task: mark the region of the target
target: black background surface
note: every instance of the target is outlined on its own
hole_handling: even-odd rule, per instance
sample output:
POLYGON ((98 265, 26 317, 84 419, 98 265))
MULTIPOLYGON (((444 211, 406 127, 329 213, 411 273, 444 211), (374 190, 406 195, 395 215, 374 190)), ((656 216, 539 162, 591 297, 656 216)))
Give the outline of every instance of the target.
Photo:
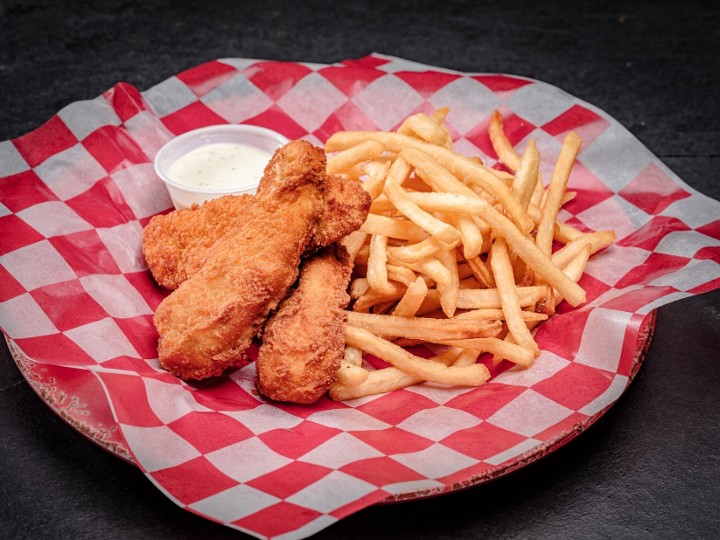
MULTIPOLYGON (((462 71, 518 74, 548 82, 609 112, 693 188, 720 200, 720 114, 717 52, 720 48, 720 11, 713 2, 504 2, 355 2, 160 2, 72 2, 70 7, 50 2, 1 0, 0 5, 0 141, 16 137, 35 129, 68 103, 93 98, 121 80, 144 90, 187 68, 216 58, 238 57, 330 63, 377 52, 462 71)), ((486 485, 432 499, 368 508, 319 533, 316 538, 712 538, 720 529, 720 290, 659 308, 655 335, 643 369, 619 402, 585 434, 540 462, 486 485)), ((173 538, 245 538, 243 534, 210 522, 174 506, 134 467, 91 443, 54 415, 22 378, 3 343, 0 353, 0 538, 173 538)))

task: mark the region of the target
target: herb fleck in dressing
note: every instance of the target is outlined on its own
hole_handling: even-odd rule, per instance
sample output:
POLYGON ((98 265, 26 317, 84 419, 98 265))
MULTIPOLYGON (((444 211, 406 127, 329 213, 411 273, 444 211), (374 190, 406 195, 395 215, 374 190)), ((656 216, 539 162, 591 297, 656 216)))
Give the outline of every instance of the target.
POLYGON ((243 187, 257 184, 272 154, 253 146, 235 143, 215 143, 201 146, 182 156, 171 165, 167 173, 170 178, 179 183, 197 188, 212 190, 223 190, 243 187))

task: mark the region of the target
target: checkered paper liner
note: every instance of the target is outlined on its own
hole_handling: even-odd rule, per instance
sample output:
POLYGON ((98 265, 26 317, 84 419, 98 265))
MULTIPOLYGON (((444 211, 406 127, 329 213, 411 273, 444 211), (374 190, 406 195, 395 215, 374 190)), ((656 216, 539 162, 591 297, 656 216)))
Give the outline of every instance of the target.
POLYGON ((189 69, 144 92, 121 82, 96 99, 70 104, 36 130, 0 146, 0 325, 21 369, 46 402, 68 422, 137 464, 163 493, 183 508, 258 537, 304 538, 348 515, 376 502, 440 493, 488 480, 531 461, 572 439, 617 400, 639 367, 655 307, 720 287, 720 204, 685 185, 626 130, 604 112, 550 85, 524 78, 498 74, 465 74, 375 54, 330 65, 224 58, 189 69), (154 284, 141 253, 140 232, 151 216, 171 209, 170 198, 152 168, 152 158, 165 141, 190 129, 218 123, 249 123, 320 144, 339 129, 394 130, 407 115, 449 105, 448 121, 458 152, 482 156, 492 166, 496 159, 485 130, 492 110, 502 111, 510 140, 520 151, 534 138, 542 155, 541 173, 549 179, 564 134, 574 129, 584 141, 569 184, 578 196, 564 207, 561 217, 583 230, 615 229, 619 241, 592 259, 581 282, 589 302, 574 310, 562 303, 556 316, 539 328, 536 338, 543 352, 532 368, 521 372, 504 364, 492 369, 493 380, 478 389, 451 389, 427 384, 347 402, 322 401, 310 407, 268 403, 256 393, 253 362, 210 385, 187 385, 159 368, 152 314, 166 293, 154 284))

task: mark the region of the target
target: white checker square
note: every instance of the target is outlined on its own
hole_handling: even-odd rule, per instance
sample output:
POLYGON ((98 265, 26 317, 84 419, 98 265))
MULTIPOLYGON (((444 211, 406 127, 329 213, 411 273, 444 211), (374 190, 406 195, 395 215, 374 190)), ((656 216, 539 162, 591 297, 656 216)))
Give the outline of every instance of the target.
POLYGON ((0 217, 3 217, 12 214, 12 213, 4 204, 0 203, 0 217))
POLYGON ((661 276, 649 283, 652 286, 671 286, 682 291, 687 291, 715 279, 720 278, 720 265, 712 260, 690 260, 688 264, 682 268, 672 273, 661 276))
POLYGON ((479 418, 461 410, 441 406, 436 408, 421 410, 399 423, 398 427, 409 432, 437 442, 443 439, 459 430, 467 429, 476 426, 482 422, 479 418))
POLYGON ((164 424, 168 424, 180 418, 193 411, 204 412, 208 412, 211 410, 201 405, 194 400, 187 388, 180 383, 167 383, 160 380, 149 378, 142 378, 145 386, 148 402, 150 407, 155 414, 164 424))
POLYGON ((254 408, 242 411, 224 411, 225 414, 239 421, 248 429, 257 435, 277 429, 291 429, 301 423, 304 420, 288 413, 275 406, 267 404, 262 404, 254 408))
POLYGON ((0 303, 0 325, 7 336, 13 339, 20 339, 55 334, 59 332, 53 323, 30 295, 26 293, 0 303))
POLYGON ((408 116, 423 102, 423 98, 411 87, 406 83, 393 75, 386 75, 375 80, 367 86, 352 99, 353 103, 369 117, 377 120, 378 127, 382 130, 390 130, 394 128, 408 116))
POLYGON ((142 228, 138 222, 133 221, 112 227, 95 230, 105 246, 111 254, 122 273, 131 273, 147 270, 147 265, 141 247, 142 228))
POLYGON ((520 117, 537 126, 541 126, 561 115, 574 105, 576 101, 572 96, 557 87, 541 82, 537 82, 529 84, 515 90, 506 102, 507 107, 520 117), (543 103, 539 108, 538 103, 543 103))
POLYGON ((158 116, 162 117, 175 112, 197 101, 197 97, 181 80, 173 76, 142 93, 143 97, 146 99, 158 116))
POLYGON ((714 246, 720 246, 720 240, 711 237, 695 231, 675 231, 666 235, 655 248, 654 252, 691 258, 702 248, 714 246))
POLYGON ((609 127, 592 142, 581 154, 581 159, 583 163, 597 178, 617 193, 628 184, 653 161, 653 155, 623 127, 613 120, 609 127))
POLYGON ((248 516, 280 502, 278 498, 246 485, 238 485, 189 505, 189 508, 210 516, 225 523, 230 523, 248 516))
POLYGON ((258 59, 240 58, 223 58, 217 60, 222 63, 230 66, 238 70, 238 71, 242 71, 249 66, 257 63, 262 61, 258 59))
POLYGON ((152 216, 172 206, 170 198, 166 188, 154 171, 153 165, 149 163, 143 163, 119 170, 111 175, 118 188, 122 193, 127 203, 137 218, 143 218, 152 216))
POLYGON ((22 247, 0 257, 0 264, 5 267, 12 276, 27 290, 32 290, 44 286, 76 279, 77 275, 49 241, 44 240, 22 247))
POLYGON ((119 126, 121 121, 110 104, 101 96, 92 100, 74 102, 59 111, 58 115, 75 136, 80 141, 99 128, 110 125, 119 126))
POLYGON ((618 239, 622 239, 636 231, 650 219, 649 215, 623 198, 618 195, 614 195, 577 214, 578 218, 592 230, 615 230, 618 239))
POLYGON ((434 479, 441 478, 472 466, 478 463, 479 461, 440 444, 437 443, 421 451, 410 453, 393 455, 392 458, 427 478, 434 479))
POLYGON ((47 238, 55 236, 66 235, 82 231, 90 230, 94 227, 83 219, 67 205, 59 201, 47 201, 27 208, 17 213, 18 216, 41 234, 47 238))
POLYGON ((0 176, 8 176, 29 170, 30 167, 16 148, 11 141, 0 142, 0 176))
POLYGON ((92 274, 79 278, 84 289, 111 317, 124 318, 129 318, 141 315, 152 315, 153 311, 136 288, 122 275, 98 274, 92 274))
POLYGON ((224 474, 239 482, 247 482, 288 465, 292 460, 275 452, 256 437, 252 437, 207 454, 204 456, 224 474))
POLYGON ((447 119, 447 123, 463 135, 467 133, 491 114, 500 105, 500 101, 496 94, 482 84, 470 78, 464 77, 455 80, 438 91, 429 101, 435 106, 449 106, 450 110, 447 119))
POLYGON ((499 465, 517 457, 531 450, 540 444, 542 442, 533 438, 529 438, 508 449, 485 460, 488 463, 492 465, 499 465))
POLYGON ((688 189, 692 195, 677 201, 665 208, 660 215, 678 217, 685 223, 694 229, 718 220, 720 217, 720 202, 698 192, 688 189))
POLYGON ((492 382, 516 386, 531 387, 536 384, 551 377, 566 367, 570 362, 565 359, 560 357, 549 351, 541 351, 541 354, 535 360, 531 369, 526 369, 515 367, 505 371, 496 377, 492 382))
POLYGON ((122 356, 139 358, 140 356, 123 332, 110 317, 65 331, 64 334, 95 360, 100 363, 122 356))
POLYGON ((81 144, 77 144, 50 157, 34 169, 36 173, 61 200, 66 200, 76 196, 88 190, 99 180, 106 176, 106 171, 81 144))
POLYGON ((277 101, 277 105, 281 108, 309 133, 316 130, 326 121, 329 116, 348 100, 346 96, 324 77, 315 73, 311 73, 299 81, 277 101))
POLYGON ((589 416, 593 416, 617 400, 627 386, 628 382, 628 377, 619 375, 616 375, 608 388, 599 396, 594 400, 580 409, 579 412, 589 416))
POLYGON ((131 450, 139 462, 148 473, 180 465, 201 455, 193 446, 166 426, 150 427, 141 427, 124 424, 120 424, 123 435, 131 450))
POLYGON ((592 310, 585 324, 585 329, 592 329, 592 331, 585 331, 575 358, 575 362, 610 372, 615 372, 618 366, 625 334, 625 330, 630 324, 632 313, 607 309, 599 307, 592 310))
POLYGON ((133 140, 150 159, 153 159, 156 154, 161 147, 174 136, 155 115, 148 111, 142 111, 125 121, 124 126, 133 140))
POLYGON ((691 293, 683 292, 676 292, 664 296, 655 300, 640 308, 636 310, 638 314, 645 315, 658 308, 664 305, 669 304, 673 302, 678 301, 691 296, 691 293))
POLYGON ((589 275, 608 285, 614 285, 632 269, 643 264, 650 254, 650 252, 640 248, 630 246, 628 247, 612 245, 605 250, 593 256, 586 265, 585 272, 589 275))
POLYGON ((324 513, 329 513, 345 505, 362 498, 377 489, 374 485, 340 471, 332 471, 331 473, 323 477, 301 490, 286 499, 288 502, 324 513))
POLYGON ((420 395, 439 405, 446 403, 467 392, 472 391, 470 388, 456 387, 451 387, 446 385, 431 383, 433 382, 427 382, 417 385, 413 385, 405 389, 406 391, 420 395))
POLYGON ((488 423, 509 431, 529 437, 533 436, 551 427, 569 416, 574 411, 555 402, 531 389, 527 389, 522 393, 487 419, 488 423))
POLYGON ((341 409, 336 409, 320 411, 309 416, 308 420, 327 427, 335 428, 347 431, 357 431, 380 430, 386 429, 391 426, 386 423, 376 419, 354 408, 343 408, 341 409))
POLYGON ((321 444, 298 459, 298 461, 306 462, 331 468, 339 468, 350 463, 361 460, 384 456, 383 454, 374 448, 359 440, 350 434, 346 433, 341 433, 321 444))
POLYGON ((242 74, 238 74, 215 88, 202 97, 201 101, 213 111, 230 123, 237 124, 260 114, 269 108, 274 103, 269 97, 242 74))

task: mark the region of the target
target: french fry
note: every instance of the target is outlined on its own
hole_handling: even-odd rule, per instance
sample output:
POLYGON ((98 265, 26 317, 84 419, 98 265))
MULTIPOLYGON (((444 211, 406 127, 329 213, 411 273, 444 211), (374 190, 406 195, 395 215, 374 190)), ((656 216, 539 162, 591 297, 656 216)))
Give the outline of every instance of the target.
POLYGON ((369 140, 358 145, 338 153, 331 158, 327 160, 327 173, 345 173, 359 163, 376 159, 384 152, 385 148, 380 142, 369 140))
POLYGON ((465 339, 479 337, 491 337, 497 335, 501 328, 500 322, 494 320, 460 319, 436 319, 417 317, 403 317, 347 311, 347 325, 365 329, 382 336, 389 337, 399 337, 411 339, 419 339, 431 342, 452 339, 465 339))
POLYGON ((414 317, 417 313, 425 298, 428 291, 427 285, 422 277, 418 276, 415 281, 409 284, 405 293, 402 298, 398 303, 393 312, 393 316, 404 317, 414 317))

